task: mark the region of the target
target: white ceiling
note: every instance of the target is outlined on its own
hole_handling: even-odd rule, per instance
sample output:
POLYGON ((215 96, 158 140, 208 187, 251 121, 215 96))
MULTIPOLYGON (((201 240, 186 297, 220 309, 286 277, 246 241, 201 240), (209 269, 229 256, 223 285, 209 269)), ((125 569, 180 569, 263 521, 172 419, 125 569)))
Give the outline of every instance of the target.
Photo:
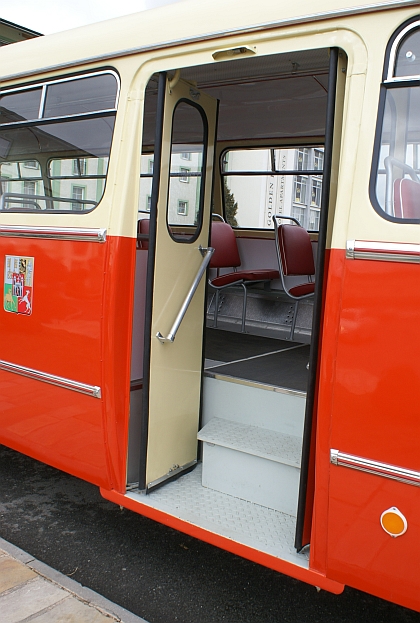
MULTIPOLYGON (((328 70, 328 50, 324 49, 278 55, 246 58, 240 60, 216 62, 211 64, 181 69, 181 78, 196 82, 199 88, 220 101, 218 132, 218 141, 227 141, 299 137, 324 136, 327 94, 328 70)), ((144 140, 145 145, 153 145, 157 82, 153 77, 147 89, 144 140)), ((194 141, 194 136, 189 132, 187 120, 182 130, 183 140, 194 141)))

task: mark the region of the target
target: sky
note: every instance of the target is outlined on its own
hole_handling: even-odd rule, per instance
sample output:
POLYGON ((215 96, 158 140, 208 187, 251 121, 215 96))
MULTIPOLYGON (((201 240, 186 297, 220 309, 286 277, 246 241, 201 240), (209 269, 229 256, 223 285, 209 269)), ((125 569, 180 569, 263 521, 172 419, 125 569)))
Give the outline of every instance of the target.
POLYGON ((38 32, 42 34, 49 34, 108 19, 144 10, 165 4, 169 4, 181 0, 74 0, 70 3, 60 0, 12 0, 0 2, 0 18, 38 32))

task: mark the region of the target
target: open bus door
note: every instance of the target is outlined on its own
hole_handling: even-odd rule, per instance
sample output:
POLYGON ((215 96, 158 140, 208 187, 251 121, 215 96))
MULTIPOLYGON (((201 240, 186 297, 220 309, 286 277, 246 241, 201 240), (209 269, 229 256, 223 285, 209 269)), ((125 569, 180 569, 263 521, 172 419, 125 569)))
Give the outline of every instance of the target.
POLYGON ((201 92, 193 85, 178 79, 178 72, 171 80, 162 72, 159 79, 158 103, 150 225, 145 340, 145 360, 142 429, 142 441, 139 484, 141 489, 149 489, 195 465, 197 457, 197 437, 201 399, 203 324, 205 296, 205 281, 203 277, 211 252, 208 248, 214 151, 217 111, 217 101, 201 92))

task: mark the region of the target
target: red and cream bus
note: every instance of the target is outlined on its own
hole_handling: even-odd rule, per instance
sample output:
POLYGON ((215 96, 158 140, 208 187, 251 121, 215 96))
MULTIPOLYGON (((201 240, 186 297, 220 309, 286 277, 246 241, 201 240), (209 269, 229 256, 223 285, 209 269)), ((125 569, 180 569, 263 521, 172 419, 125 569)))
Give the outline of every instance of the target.
POLYGON ((0 330, 0 443, 98 485, 104 498, 229 551, 329 591, 340 593, 346 584, 420 611, 417 560, 420 556, 420 408, 415 394, 420 382, 417 358, 420 347, 420 14, 418 2, 385 0, 357 6, 343 0, 291 3, 268 0, 258 3, 188 1, 0 49, 0 258, 4 283, 0 330))

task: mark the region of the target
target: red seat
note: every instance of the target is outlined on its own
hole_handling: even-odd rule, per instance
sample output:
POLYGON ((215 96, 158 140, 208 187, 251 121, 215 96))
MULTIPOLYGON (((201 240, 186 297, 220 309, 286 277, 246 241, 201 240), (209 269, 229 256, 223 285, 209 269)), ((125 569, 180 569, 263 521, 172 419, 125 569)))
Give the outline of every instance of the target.
POLYGON ((301 299, 314 296, 315 284, 314 280, 315 270, 315 266, 311 241, 308 233, 295 218, 276 215, 273 218, 276 235, 276 245, 278 256, 280 275, 284 291, 286 295, 295 300, 295 306, 291 330, 290 339, 293 339, 297 316, 298 308, 298 304, 301 299), (296 284, 289 284, 289 277, 300 277, 303 282, 296 284), (293 221, 293 224, 282 224, 278 222, 284 219, 293 221))
POLYGON ((143 249, 148 250, 149 227, 150 223, 150 219, 142 219, 138 221, 137 230, 137 249, 143 249))
POLYGON ((216 295, 214 319, 214 326, 217 326, 217 322, 219 291, 230 286, 240 286, 243 291, 243 299, 242 322, 241 331, 245 331, 247 296, 247 287, 253 284, 264 282, 269 282, 274 279, 278 279, 280 275, 278 271, 274 269, 254 269, 236 270, 237 267, 241 265, 241 261, 234 232, 231 226, 227 223, 223 221, 213 221, 211 231, 211 246, 215 249, 210 262, 210 268, 217 268, 217 275, 213 279, 209 279, 209 285, 216 290, 216 295), (219 275, 220 268, 234 268, 232 272, 219 275))
POLYGON ((395 217, 403 219, 420 219, 420 183, 408 178, 394 180, 394 213, 395 217))

